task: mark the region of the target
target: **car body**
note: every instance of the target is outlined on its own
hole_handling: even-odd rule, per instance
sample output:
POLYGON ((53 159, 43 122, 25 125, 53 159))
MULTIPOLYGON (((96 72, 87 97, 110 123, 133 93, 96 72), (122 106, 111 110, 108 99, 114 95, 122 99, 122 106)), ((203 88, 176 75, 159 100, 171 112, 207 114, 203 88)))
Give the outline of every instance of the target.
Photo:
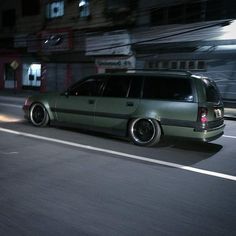
POLYGON ((25 117, 31 121, 35 126, 44 126, 48 124, 56 124, 117 135, 122 136, 128 136, 135 144, 143 146, 152 146, 158 143, 162 136, 174 136, 184 138, 189 138, 201 141, 211 141, 219 137, 223 134, 224 126, 224 109, 220 94, 215 83, 208 78, 196 76, 186 72, 156 72, 154 73, 133 73, 111 74, 99 74, 88 77, 76 83, 70 87, 63 93, 51 93, 38 95, 27 98, 23 107, 25 113, 25 117))

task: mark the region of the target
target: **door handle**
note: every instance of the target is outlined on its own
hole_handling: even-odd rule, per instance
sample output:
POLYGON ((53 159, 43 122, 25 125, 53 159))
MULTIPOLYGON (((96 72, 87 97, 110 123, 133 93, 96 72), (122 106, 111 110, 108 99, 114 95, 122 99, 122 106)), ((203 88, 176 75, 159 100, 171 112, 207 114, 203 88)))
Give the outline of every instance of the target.
POLYGON ((132 102, 127 102, 126 105, 127 106, 132 107, 130 106, 134 106, 134 103, 132 102))
POLYGON ((89 98, 88 103, 92 105, 93 104, 95 103, 95 100, 91 99, 90 100, 89 98))

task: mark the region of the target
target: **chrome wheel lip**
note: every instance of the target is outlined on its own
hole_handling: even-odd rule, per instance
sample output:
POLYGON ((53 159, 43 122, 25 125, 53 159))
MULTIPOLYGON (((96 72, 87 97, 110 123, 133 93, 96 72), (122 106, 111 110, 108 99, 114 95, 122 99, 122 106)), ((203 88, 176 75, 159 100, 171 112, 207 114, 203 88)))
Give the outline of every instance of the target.
POLYGON ((153 119, 147 118, 139 118, 135 120, 136 121, 132 123, 131 128, 131 134, 133 138, 135 141, 136 142, 140 144, 143 144, 144 145, 149 143, 152 142, 153 139, 155 138, 156 132, 155 126, 152 120, 153 119), (151 137, 151 138, 146 141, 141 140, 138 138, 137 137, 135 134, 135 125, 141 120, 145 120, 147 121, 152 125, 153 133, 151 137))
POLYGON ((47 112, 44 106, 38 103, 37 103, 33 105, 30 110, 30 120, 35 126, 39 126, 43 125, 46 119, 47 113, 45 112, 47 112), (35 111, 33 110, 37 107, 40 107, 42 110, 43 114, 41 114, 42 116, 42 120, 41 118, 39 122, 35 121, 34 113, 35 111))

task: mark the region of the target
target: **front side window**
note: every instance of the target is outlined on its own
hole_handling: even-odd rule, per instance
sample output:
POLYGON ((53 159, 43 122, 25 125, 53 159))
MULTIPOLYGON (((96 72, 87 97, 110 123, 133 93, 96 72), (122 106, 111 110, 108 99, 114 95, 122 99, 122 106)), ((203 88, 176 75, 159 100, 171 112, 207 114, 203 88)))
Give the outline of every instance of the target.
POLYGON ((191 86, 191 81, 187 79, 183 78, 184 79, 180 78, 158 77, 146 77, 145 80, 143 94, 143 98, 148 99, 157 99, 182 101, 191 102, 193 101, 193 98, 191 86))
POLYGON ((73 96, 98 96, 100 91, 101 86, 104 80, 100 79, 91 78, 83 82, 81 82, 72 86, 68 91, 68 95, 73 96))
POLYGON ((50 19, 60 17, 64 15, 64 1, 54 1, 56 2, 52 2, 48 4, 47 3, 46 10, 46 15, 48 19, 50 19))
POLYGON ((103 94, 104 97, 127 97, 128 92, 130 84, 131 77, 117 76, 113 76, 115 77, 110 77, 105 87, 103 94))
POLYGON ((143 79, 144 78, 140 76, 138 77, 134 77, 132 80, 131 85, 129 91, 128 97, 131 98, 140 98, 141 96, 141 91, 143 79))

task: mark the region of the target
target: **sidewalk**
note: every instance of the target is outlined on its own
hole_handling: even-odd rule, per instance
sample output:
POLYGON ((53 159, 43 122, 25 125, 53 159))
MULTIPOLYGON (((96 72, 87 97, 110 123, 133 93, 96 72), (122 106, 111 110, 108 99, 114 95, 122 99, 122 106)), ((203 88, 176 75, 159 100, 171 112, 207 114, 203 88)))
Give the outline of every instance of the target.
MULTIPOLYGON (((17 99, 23 100, 29 96, 39 94, 41 93, 38 91, 30 91, 32 90, 26 91, 20 91, 4 90, 5 91, 0 91, 0 97, 7 97, 11 98, 8 100, 17 99)), ((235 104, 231 106, 228 102, 227 104, 225 104, 224 112, 224 116, 227 120, 228 119, 236 120, 236 104, 235 104)))
POLYGON ((0 90, 0 96, 4 96, 23 98, 27 98, 29 96, 33 95, 40 94, 40 91, 26 90, 22 91, 6 90, 0 90))

